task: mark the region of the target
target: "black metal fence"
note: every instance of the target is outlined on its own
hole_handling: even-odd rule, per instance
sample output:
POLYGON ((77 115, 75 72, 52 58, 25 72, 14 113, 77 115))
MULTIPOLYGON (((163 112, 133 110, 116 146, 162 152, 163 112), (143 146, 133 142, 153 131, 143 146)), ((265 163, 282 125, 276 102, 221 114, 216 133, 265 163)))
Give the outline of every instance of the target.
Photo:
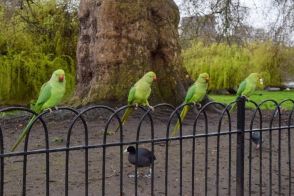
POLYGON ((0 196, 7 195, 166 195, 293 195, 292 185, 294 176, 292 166, 294 158, 291 144, 294 139, 291 133, 294 129, 293 116, 294 100, 290 99, 279 103, 273 100, 266 100, 259 104, 240 97, 237 101, 237 112, 229 113, 228 106, 221 103, 211 102, 205 105, 196 113, 192 111, 180 125, 179 134, 175 137, 170 137, 170 133, 173 128, 174 122, 180 119, 179 114, 184 105, 177 107, 165 103, 154 106, 155 111, 141 107, 134 109, 133 117, 123 126, 120 120, 121 113, 131 106, 124 106, 117 109, 102 105, 92 106, 80 111, 67 107, 63 107, 52 112, 46 111, 38 115, 26 108, 20 107, 9 107, 0 109, 0 196), (157 159, 152 165, 152 172, 150 178, 134 175, 134 178, 129 178, 128 173, 136 174, 140 169, 127 163, 127 154, 122 152, 129 145, 133 145, 137 148, 143 146, 153 151, 157 159), (15 152, 9 150, 29 116, 22 113, 36 114, 37 118, 23 144, 22 150, 15 152), (251 136, 253 132, 259 132, 262 143, 259 149, 255 151, 251 136), (224 109, 219 113, 210 112, 206 109, 213 105, 224 109), (260 106, 275 105, 276 110, 261 110, 260 106), (119 125, 118 133, 111 135, 107 133, 119 125), (293 110, 282 110, 284 104, 290 104, 293 110), (251 105, 254 109, 246 109, 245 105, 251 105))

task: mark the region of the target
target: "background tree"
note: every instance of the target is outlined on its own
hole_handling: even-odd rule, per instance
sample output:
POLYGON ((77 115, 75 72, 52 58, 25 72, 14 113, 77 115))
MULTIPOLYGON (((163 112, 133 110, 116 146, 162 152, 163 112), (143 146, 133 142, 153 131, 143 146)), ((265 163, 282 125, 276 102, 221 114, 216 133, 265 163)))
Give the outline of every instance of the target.
POLYGON ((294 28, 294 1, 292 0, 272 0, 273 6, 272 10, 274 7, 278 13, 276 16, 276 20, 271 24, 270 28, 270 32, 272 36, 274 41, 280 43, 287 43, 287 45, 292 45, 293 47, 294 41, 294 36, 293 32, 294 28))
MULTIPOLYGON (((216 22, 215 24, 215 28, 218 33, 218 42, 236 43, 240 44, 252 40, 244 39, 245 38, 252 37, 252 30, 255 31, 250 24, 247 24, 245 19, 249 16, 249 9, 251 8, 245 6, 244 2, 237 0, 212 0, 208 1, 198 0, 177 0, 182 3, 180 7, 184 16, 203 18, 207 18, 206 16, 214 17, 216 22)), ((276 43, 280 43, 293 44, 294 14, 294 0, 268 0, 268 6, 262 8, 255 7, 254 9, 259 9, 259 11, 267 14, 270 18, 274 18, 275 20, 268 24, 264 22, 264 25, 269 25, 261 29, 257 29, 260 37, 262 32, 265 37, 262 38, 267 38, 276 43)), ((206 25, 211 22, 208 20, 200 20, 196 23, 189 24, 190 26, 197 27, 206 25)), ((198 38, 200 31, 194 31, 194 38, 198 38)), ((261 20, 263 19, 257 18, 255 20, 261 20)), ((200 29, 198 28, 190 28, 193 29, 200 29)), ((255 4, 254 0, 251 2, 255 4)))
MULTIPOLYGON (((215 31, 218 33, 214 33, 206 34, 210 36, 209 43, 216 42, 221 42, 225 41, 230 44, 231 42, 231 38, 238 39, 243 38, 235 36, 240 32, 240 29, 244 29, 244 18, 248 12, 247 8, 241 5, 239 0, 212 0, 208 1, 198 0, 182 0, 181 8, 183 11, 184 15, 192 16, 195 18, 203 18, 195 22, 191 21, 190 27, 193 26, 197 26, 198 28, 193 28, 199 30, 200 27, 200 31, 194 31, 194 38, 198 39, 203 32, 201 31, 201 27, 210 26, 212 25, 211 19, 213 19, 214 28, 211 32, 215 31)), ((201 41, 207 41, 207 39, 203 40, 201 41)), ((208 28, 212 30, 212 27, 208 28)), ((204 30, 208 30, 205 27, 204 30)))

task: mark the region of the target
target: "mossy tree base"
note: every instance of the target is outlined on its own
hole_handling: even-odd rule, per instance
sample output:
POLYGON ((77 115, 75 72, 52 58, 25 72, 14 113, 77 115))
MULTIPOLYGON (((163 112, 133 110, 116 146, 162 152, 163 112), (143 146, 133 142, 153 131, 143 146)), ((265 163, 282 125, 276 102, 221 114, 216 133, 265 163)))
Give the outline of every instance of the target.
POLYGON ((180 48, 178 37, 179 10, 173 0, 139 0, 135 1, 117 0, 101 0, 99 1, 81 0, 79 9, 80 31, 77 53, 77 88, 75 94, 74 102, 79 102, 83 105, 93 102, 104 101, 126 102, 129 89, 145 72, 152 70, 156 72, 158 80, 153 86, 152 101, 165 101, 171 103, 178 103, 182 102, 185 91, 183 81, 185 78, 185 71, 181 65, 180 48))

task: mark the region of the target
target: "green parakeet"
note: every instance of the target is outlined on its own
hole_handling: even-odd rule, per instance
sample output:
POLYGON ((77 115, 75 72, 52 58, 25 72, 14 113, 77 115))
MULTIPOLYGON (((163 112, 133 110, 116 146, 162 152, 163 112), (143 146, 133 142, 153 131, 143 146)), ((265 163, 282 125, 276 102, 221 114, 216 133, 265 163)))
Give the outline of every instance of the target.
MULTIPOLYGON (((65 72, 61 69, 57 69, 59 70, 54 71, 49 81, 43 84, 40 91, 39 96, 36 102, 32 107, 31 109, 37 113, 40 113, 46 109, 51 109, 49 108, 54 107, 59 104, 63 97, 65 93, 65 87, 66 83, 65 76, 65 72)), ((13 146, 11 151, 13 152, 28 133, 29 129, 32 125, 32 124, 36 117, 34 114, 25 128, 21 133, 17 141, 13 146)))
MULTIPOLYGON (((149 105, 148 99, 151 93, 151 86, 154 80, 157 80, 156 75, 154 72, 150 71, 151 72, 147 72, 139 81, 138 80, 135 84, 130 90, 128 96, 128 105, 136 105, 136 108, 138 105, 147 106, 153 110, 153 107, 149 105)), ((128 118, 131 113, 133 112, 133 108, 130 108, 129 106, 123 115, 121 120, 122 124, 124 124, 128 118)), ((119 126, 118 126, 115 131, 119 130, 119 126)))
MULTIPOLYGON (((189 88, 184 101, 184 104, 191 103, 196 104, 202 101, 204 98, 207 92, 209 78, 209 74, 205 73, 201 73, 198 78, 193 85, 189 87, 189 88)), ((183 107, 183 108, 180 115, 181 121, 183 121, 187 113, 191 108, 191 106, 187 105, 183 107)), ((179 119, 173 131, 171 136, 175 136, 176 135, 180 125, 179 119)))
MULTIPOLYGON (((260 84, 263 85, 263 80, 260 75, 261 74, 255 73, 251 73, 245 80, 241 82, 238 89, 236 94, 238 98, 240 96, 245 96, 247 99, 255 92, 257 85, 258 80, 260 84)), ((236 104, 234 103, 231 108, 230 111, 234 110, 236 104)))
MULTIPOLYGON (((236 94, 238 98, 240 96, 245 96, 247 100, 253 93, 254 95, 255 89, 256 91, 258 80, 260 84, 263 85, 263 79, 262 79, 260 74, 256 73, 251 73, 245 80, 241 82, 236 94)), ((260 133, 258 132, 252 132, 251 136, 251 140, 256 144, 256 149, 259 149, 261 142, 260 133)), ((236 103, 234 103, 231 108, 230 111, 230 112, 235 109, 236 103)))

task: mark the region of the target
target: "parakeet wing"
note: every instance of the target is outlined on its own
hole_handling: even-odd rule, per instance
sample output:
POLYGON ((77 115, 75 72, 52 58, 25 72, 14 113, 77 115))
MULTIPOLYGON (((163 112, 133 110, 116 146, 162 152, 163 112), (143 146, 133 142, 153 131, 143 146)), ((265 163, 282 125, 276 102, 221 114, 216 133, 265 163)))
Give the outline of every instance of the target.
POLYGON ((193 85, 189 88, 185 98, 185 102, 187 103, 190 102, 196 90, 196 85, 195 84, 193 85))
POLYGON ((237 95, 240 96, 245 89, 246 88, 246 84, 247 84, 246 80, 245 80, 241 82, 237 91, 237 95))
POLYGON ((49 82, 45 83, 41 88, 41 90, 37 101, 34 108, 35 111, 40 112, 37 110, 40 110, 43 104, 50 98, 51 94, 51 88, 52 88, 49 82))
POLYGON ((129 92, 128 99, 128 104, 133 104, 131 103, 135 100, 134 99, 136 88, 134 87, 132 87, 129 92))

